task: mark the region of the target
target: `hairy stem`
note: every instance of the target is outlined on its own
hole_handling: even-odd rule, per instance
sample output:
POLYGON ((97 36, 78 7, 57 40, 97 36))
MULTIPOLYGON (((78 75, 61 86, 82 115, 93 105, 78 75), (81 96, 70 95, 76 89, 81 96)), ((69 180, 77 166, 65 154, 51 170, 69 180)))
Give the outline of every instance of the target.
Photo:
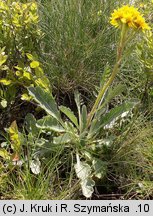
POLYGON ((116 62, 113 68, 111 75, 108 80, 100 90, 96 100, 88 116, 87 123, 87 127, 89 127, 93 117, 101 100, 101 99, 107 90, 109 86, 113 83, 114 79, 115 78, 117 73, 118 73, 120 64, 122 59, 123 47, 124 49, 126 38, 126 30, 127 30, 125 25, 123 25, 122 28, 121 33, 121 37, 119 45, 117 49, 117 57, 116 62))

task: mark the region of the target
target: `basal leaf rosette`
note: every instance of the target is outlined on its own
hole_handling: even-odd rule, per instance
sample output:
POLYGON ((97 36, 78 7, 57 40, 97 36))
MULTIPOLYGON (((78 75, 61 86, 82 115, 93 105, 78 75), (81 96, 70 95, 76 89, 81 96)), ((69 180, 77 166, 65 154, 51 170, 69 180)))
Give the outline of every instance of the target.
POLYGON ((113 26, 118 27, 122 27, 123 24, 126 24, 127 26, 127 27, 144 31, 145 30, 150 30, 150 28, 148 24, 146 23, 145 19, 142 14, 138 11, 138 9, 132 6, 130 6, 126 5, 114 11, 111 15, 111 20, 110 22, 113 26))

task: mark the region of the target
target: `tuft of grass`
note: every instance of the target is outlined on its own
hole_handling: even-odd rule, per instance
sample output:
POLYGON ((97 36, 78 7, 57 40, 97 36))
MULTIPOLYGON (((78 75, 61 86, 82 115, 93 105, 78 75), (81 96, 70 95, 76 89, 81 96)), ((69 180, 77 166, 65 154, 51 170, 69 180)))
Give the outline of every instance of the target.
MULTIPOLYGON (((37 142, 39 142, 39 137, 31 137, 31 140, 23 139, 25 140, 24 146, 22 146, 21 159, 23 163, 22 165, 13 164, 12 161, 3 161, 0 168, 0 199, 31 200, 44 200, 49 199, 53 200, 64 199, 73 199, 81 194, 78 191, 79 187, 79 183, 75 176, 74 172, 73 163, 73 155, 71 151, 72 150, 66 151, 62 145, 58 147, 44 146, 37 146, 37 142), (38 156, 41 162, 39 174, 34 174, 30 167, 30 161, 36 157, 38 156)), ((24 139, 26 136, 26 134, 24 134, 24 139)))
POLYGON ((139 115, 139 116, 131 125, 130 123, 130 128, 126 131, 124 136, 124 133, 119 137, 115 147, 114 148, 114 154, 110 162, 111 166, 110 172, 113 177, 115 183, 120 189, 120 190, 124 191, 124 198, 143 199, 147 199, 153 197, 153 181, 152 183, 153 177, 152 159, 153 151, 153 135, 152 124, 145 119, 143 115, 139 115))
POLYGON ((115 47, 116 36, 114 28, 112 28, 109 22, 110 13, 111 13, 117 3, 115 1, 93 0, 84 1, 80 0, 76 1, 77 0, 42 0, 40 6, 40 14, 41 20, 40 22, 41 28, 44 33, 44 37, 42 43, 42 50, 41 59, 44 65, 46 73, 50 77, 52 85, 54 86, 56 90, 69 93, 76 88, 82 89, 90 94, 91 89, 93 90, 96 84, 98 83, 106 63, 112 64, 115 57, 115 47))
MULTIPOLYGON (((47 75, 50 79, 55 94, 59 103, 70 104, 72 107, 73 101, 73 95, 74 89, 79 89, 85 99, 89 105, 92 104, 93 92, 96 86, 98 85, 106 65, 109 65, 111 69, 116 57, 116 43, 118 40, 118 32, 110 25, 109 18, 114 9, 123 4, 123 1, 101 0, 77 0, 43 0, 39 1, 40 25, 41 29, 44 34, 41 45, 41 50, 40 57, 47 75)), ((127 86, 128 91, 127 92, 128 97, 135 96, 142 97, 145 87, 145 80, 142 69, 136 52, 129 56, 131 50, 135 49, 135 42, 139 39, 137 38, 131 41, 130 46, 126 48, 124 62, 118 79, 127 86)), ((125 0, 124 4, 130 3, 130 0, 125 0)))

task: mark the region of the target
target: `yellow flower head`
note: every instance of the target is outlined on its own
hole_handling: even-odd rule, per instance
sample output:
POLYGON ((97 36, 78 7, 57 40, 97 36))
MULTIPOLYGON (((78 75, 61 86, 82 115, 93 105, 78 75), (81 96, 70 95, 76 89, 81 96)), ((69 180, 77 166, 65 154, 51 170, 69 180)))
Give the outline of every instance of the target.
POLYGON ((120 27, 123 24, 127 24, 127 26, 132 28, 144 30, 150 30, 150 29, 149 25, 145 22, 145 20, 138 10, 138 9, 131 6, 126 5, 114 11, 111 15, 111 19, 110 23, 116 27, 120 27))

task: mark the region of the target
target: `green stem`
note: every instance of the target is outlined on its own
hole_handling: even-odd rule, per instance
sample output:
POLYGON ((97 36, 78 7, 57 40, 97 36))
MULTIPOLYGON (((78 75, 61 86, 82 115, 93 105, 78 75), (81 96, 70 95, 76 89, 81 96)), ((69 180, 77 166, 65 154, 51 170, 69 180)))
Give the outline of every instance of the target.
POLYGON ((117 55, 116 64, 115 64, 111 75, 108 80, 105 84, 100 90, 96 100, 93 106, 91 111, 88 116, 87 123, 87 127, 89 127, 93 117, 101 100, 109 86, 113 83, 114 77, 115 79, 117 72, 118 74, 120 64, 122 59, 122 54, 124 46, 125 46, 126 36, 127 29, 125 25, 123 25, 122 28, 121 33, 121 37, 119 45, 117 51, 117 55))

